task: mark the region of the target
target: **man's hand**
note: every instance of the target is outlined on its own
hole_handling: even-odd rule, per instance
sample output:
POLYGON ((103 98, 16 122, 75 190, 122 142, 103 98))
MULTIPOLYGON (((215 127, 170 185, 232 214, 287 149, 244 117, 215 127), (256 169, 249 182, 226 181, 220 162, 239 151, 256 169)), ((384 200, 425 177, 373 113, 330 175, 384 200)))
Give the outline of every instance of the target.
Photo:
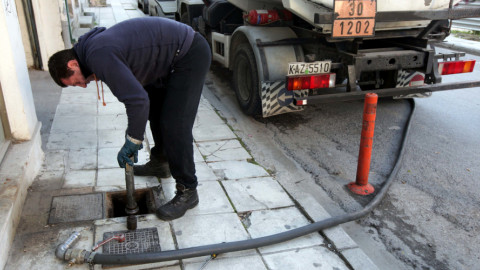
POLYGON ((127 163, 131 166, 133 166, 135 161, 135 163, 138 162, 138 150, 142 149, 143 147, 142 142, 131 138, 130 136, 126 135, 126 139, 125 143, 118 153, 117 158, 118 163, 121 168, 125 168, 127 163), (133 163, 131 159, 129 158, 133 156, 134 157, 134 161, 133 163))

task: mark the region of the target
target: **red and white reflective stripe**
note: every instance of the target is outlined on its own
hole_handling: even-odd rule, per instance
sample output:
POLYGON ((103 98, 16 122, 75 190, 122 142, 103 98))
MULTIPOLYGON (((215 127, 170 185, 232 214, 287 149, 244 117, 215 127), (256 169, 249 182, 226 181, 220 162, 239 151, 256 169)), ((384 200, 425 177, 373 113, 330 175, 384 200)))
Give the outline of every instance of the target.
POLYGON ((438 69, 440 74, 443 75, 466 73, 472 72, 475 65, 476 60, 468 60, 466 61, 460 61, 440 62, 438 64, 438 69))
POLYGON ((307 105, 307 100, 295 100, 295 105, 300 106, 307 105))
POLYGON ((330 88, 335 87, 335 83, 336 75, 335 73, 325 73, 327 74, 322 74, 302 76, 287 77, 287 90, 300 90, 311 89, 326 88, 330 88))

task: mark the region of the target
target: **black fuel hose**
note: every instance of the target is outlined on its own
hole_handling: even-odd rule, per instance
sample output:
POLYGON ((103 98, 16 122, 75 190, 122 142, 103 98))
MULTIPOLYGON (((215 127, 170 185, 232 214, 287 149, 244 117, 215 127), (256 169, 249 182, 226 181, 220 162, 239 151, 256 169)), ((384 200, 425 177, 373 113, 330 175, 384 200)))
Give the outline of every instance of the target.
POLYGON ((409 99, 412 109, 407 121, 394 167, 384 184, 374 198, 361 210, 355 212, 333 217, 301 227, 284 232, 268 236, 245 240, 232 242, 207 245, 176 250, 163 251, 154 253, 126 254, 119 255, 95 253, 88 263, 97 264, 141 264, 182 259, 201 256, 246 250, 279 243, 294 239, 311 233, 316 232, 364 217, 372 211, 381 201, 385 196, 399 170, 404 153, 406 143, 408 139, 412 120, 415 110, 415 104, 413 99, 409 99))

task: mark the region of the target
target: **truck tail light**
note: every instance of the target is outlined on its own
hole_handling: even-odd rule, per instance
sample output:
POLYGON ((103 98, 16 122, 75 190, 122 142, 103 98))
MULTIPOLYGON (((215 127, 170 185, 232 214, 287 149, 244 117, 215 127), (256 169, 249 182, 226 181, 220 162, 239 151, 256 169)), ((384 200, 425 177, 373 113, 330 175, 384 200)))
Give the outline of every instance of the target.
POLYGON ((466 61, 457 61, 443 62, 439 62, 438 65, 439 72, 441 75, 445 75, 463 73, 467 73, 472 72, 475 65, 475 60, 468 60, 466 61))
POLYGON ((318 88, 330 88, 335 87, 335 83, 336 75, 335 73, 329 73, 325 74, 321 74, 304 76, 287 77, 287 90, 291 91, 294 90, 317 89, 318 88))

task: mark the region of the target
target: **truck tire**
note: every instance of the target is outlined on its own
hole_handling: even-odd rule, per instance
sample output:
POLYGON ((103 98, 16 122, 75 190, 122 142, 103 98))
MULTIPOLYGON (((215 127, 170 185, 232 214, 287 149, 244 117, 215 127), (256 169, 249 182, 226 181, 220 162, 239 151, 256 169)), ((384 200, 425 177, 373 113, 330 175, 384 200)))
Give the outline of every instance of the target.
POLYGON ((148 0, 144 0, 143 3, 143 13, 145 14, 149 14, 149 2, 148 0))
POLYGON ((241 43, 236 49, 234 53, 233 70, 233 79, 235 92, 238 104, 246 115, 253 116, 261 114, 261 100, 259 86, 259 81, 254 53, 252 49, 248 43, 241 43))

